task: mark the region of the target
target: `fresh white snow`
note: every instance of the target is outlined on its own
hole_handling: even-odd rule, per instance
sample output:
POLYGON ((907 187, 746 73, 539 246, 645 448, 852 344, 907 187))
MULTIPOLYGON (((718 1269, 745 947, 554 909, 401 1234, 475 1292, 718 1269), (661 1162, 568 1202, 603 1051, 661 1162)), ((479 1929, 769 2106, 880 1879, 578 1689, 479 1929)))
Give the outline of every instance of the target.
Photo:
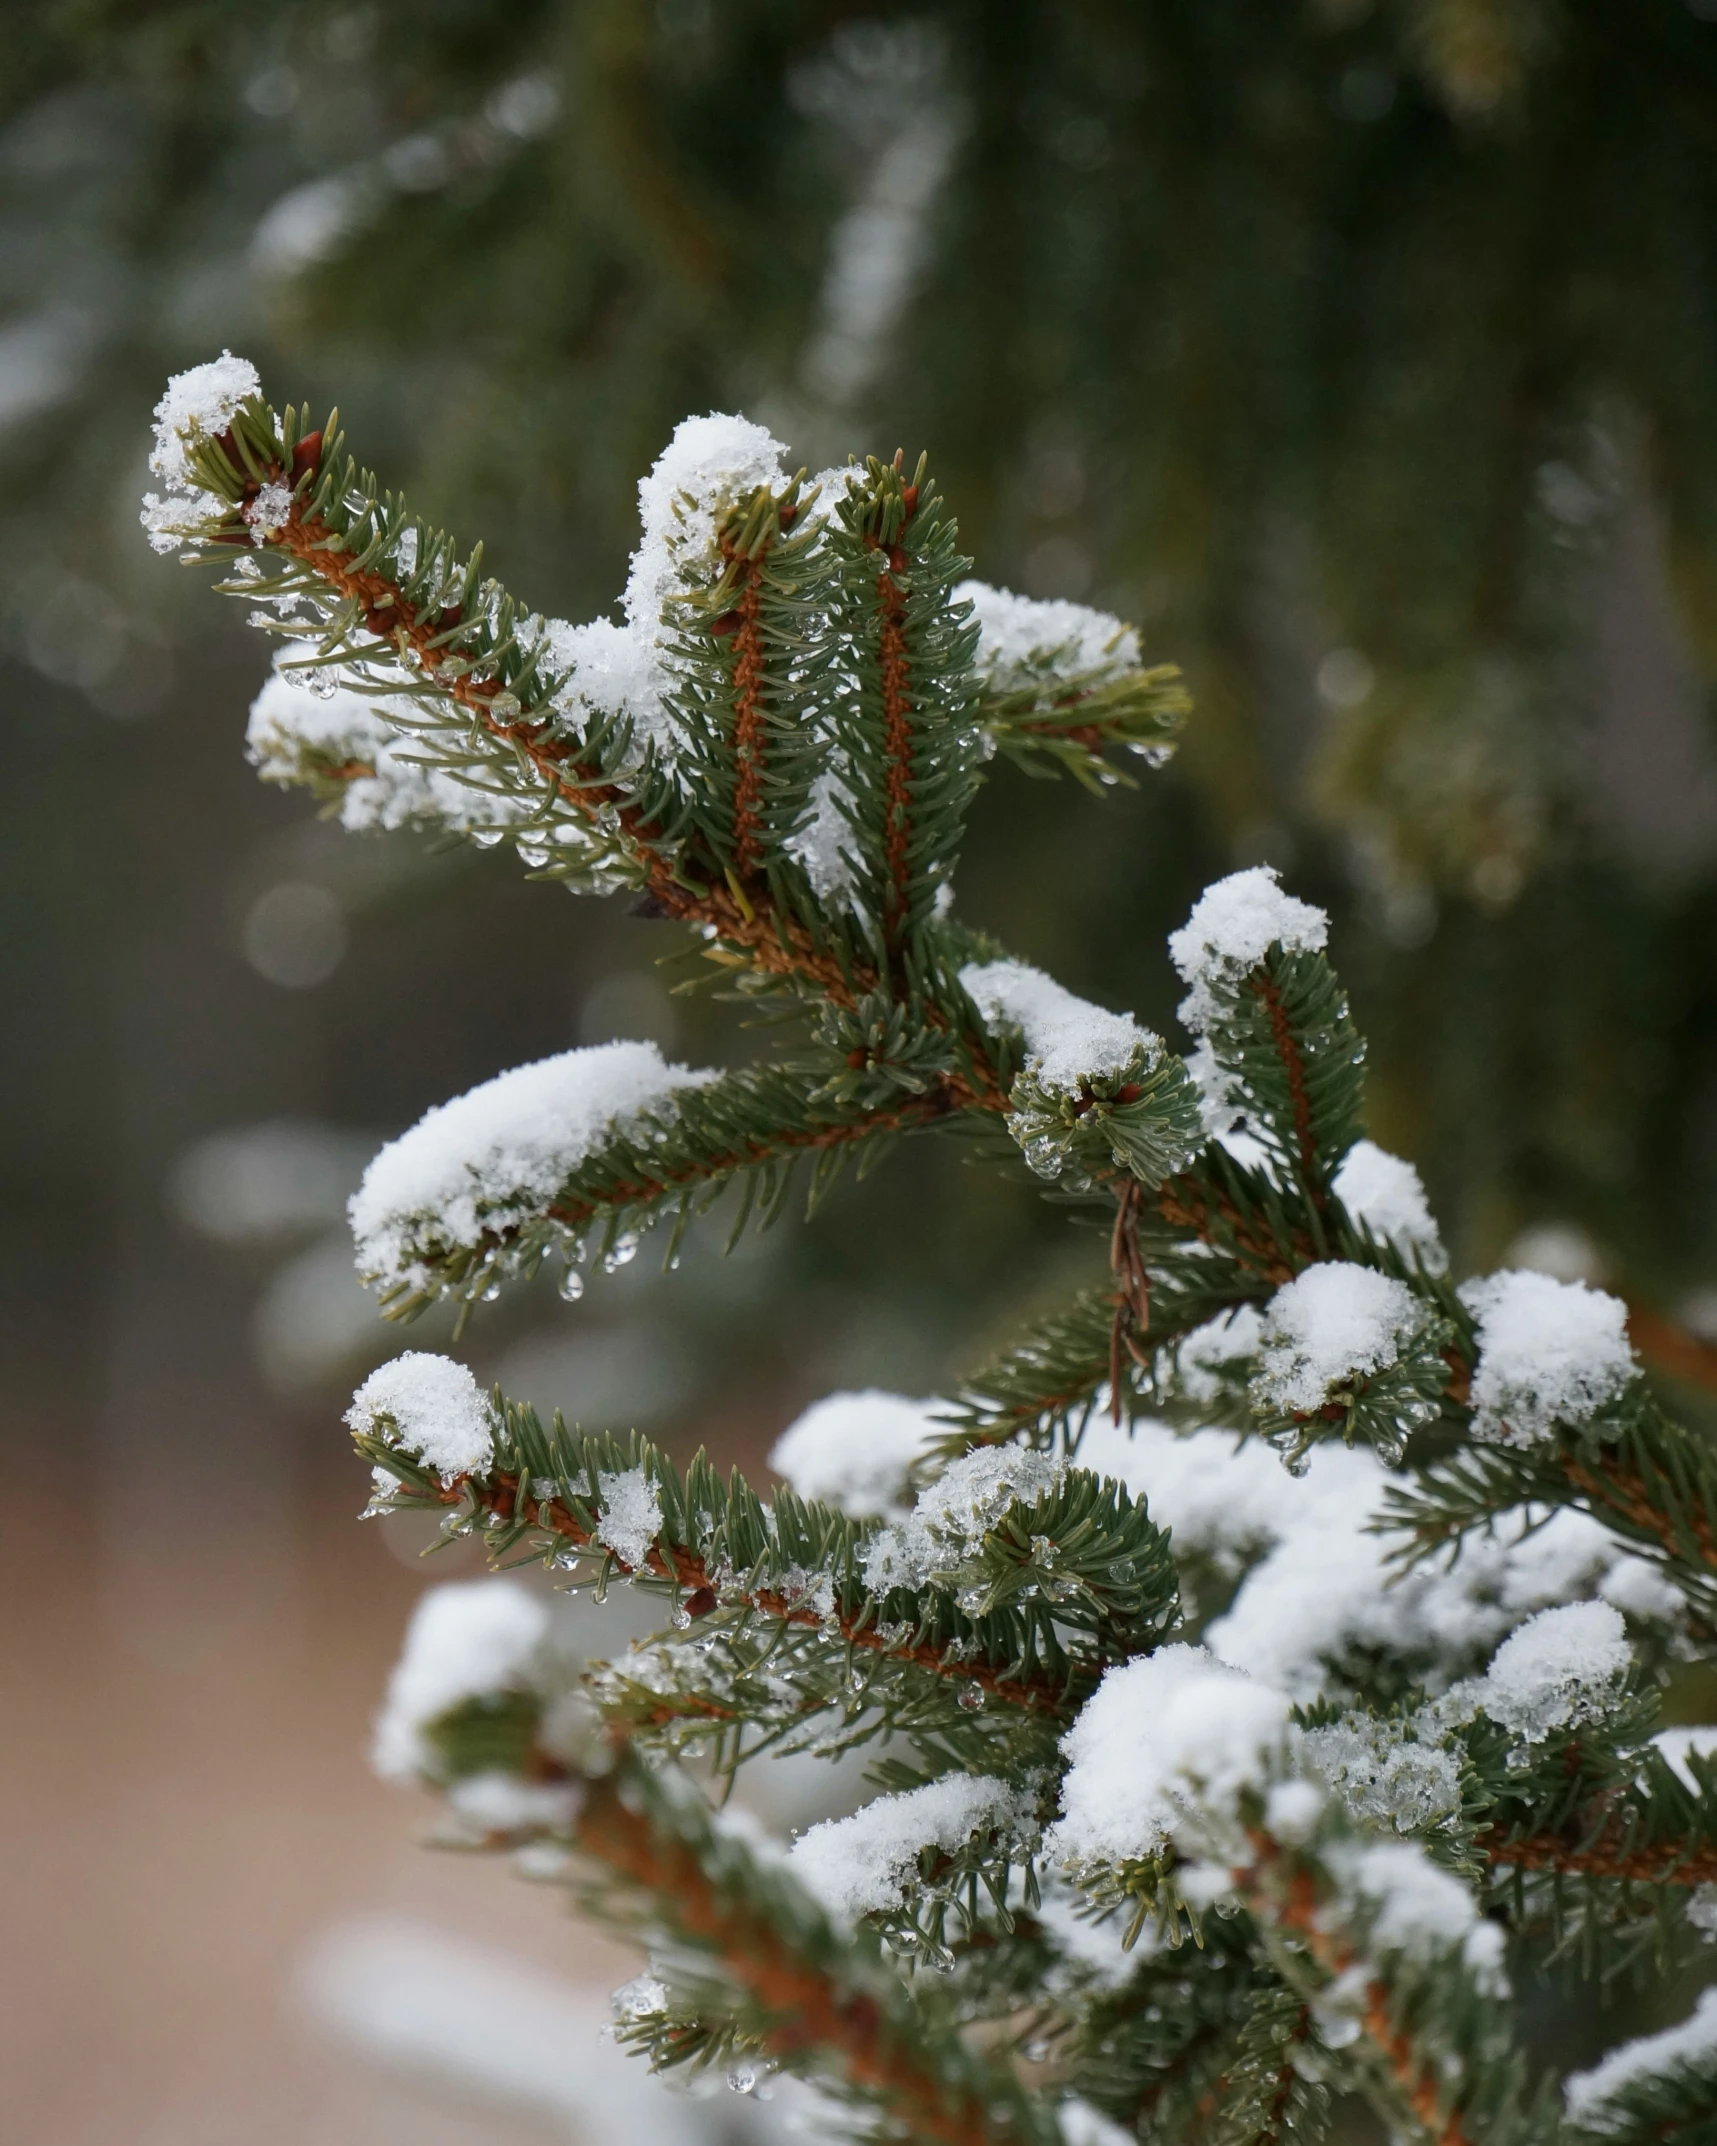
POLYGON ((1142 1053, 1146 1068, 1154 1065, 1161 1051, 1161 1041, 1126 1015, 1113 1013, 1071 994, 1042 971, 1022 962, 1006 960, 985 964, 969 964, 960 971, 960 983, 989 1022, 1020 1028, 1026 1042, 1028 1071, 1047 1089, 1070 1094, 1091 1080, 1117 1076, 1131 1067, 1142 1053))
POLYGON ((541 1600, 517 1583, 503 1579, 441 1585, 424 1594, 416 1607, 376 1725, 372 1756, 376 1771, 388 1779, 411 1780, 433 1768, 433 1752, 423 1732, 434 1721, 466 1700, 524 1685, 547 1632, 550 1612, 541 1600))
POLYGON ((866 1546, 862 1565, 867 1586, 878 1592, 897 1586, 921 1587, 935 1571, 951 1569, 965 1560, 1016 1501, 1030 1505, 1060 1484, 1067 1464, 1059 1457, 1016 1445, 980 1447, 954 1461, 920 1494, 906 1520, 879 1529, 866 1546))
POLYGON ((1717 1987, 1702 1991, 1692 2015, 1670 2028, 1626 2042, 1590 2070, 1569 2076, 1564 2085, 1566 2109, 1571 2120, 1586 2129, 1599 2132, 1627 2128, 1623 2111, 1610 2106, 1625 2089, 1672 2076, 1683 2067, 1708 2080, 1717 2064, 1717 1987))
POLYGON ((178 490, 198 490, 188 459, 188 450, 226 431, 243 402, 260 392, 260 378, 254 365, 224 349, 220 357, 172 377, 154 410, 155 442, 149 465, 153 473, 178 490))
POLYGON ((849 1817, 813 1825, 793 1844, 788 1866, 828 1910, 846 1920, 903 1906, 920 1851, 928 1846, 953 1854, 977 1833, 1000 1832, 1011 1845, 1029 1828, 1032 1800, 1029 1790, 989 1776, 949 1774, 912 1791, 879 1797, 849 1817))
POLYGON ((386 702, 337 685, 325 696, 311 691, 301 675, 275 668, 251 705, 246 737, 248 756, 264 781, 295 785, 319 762, 331 769, 358 766, 370 771, 345 778, 340 800, 340 820, 348 832, 390 831, 406 826, 445 827, 464 832, 514 824, 539 806, 539 797, 502 794, 463 780, 453 770, 423 764, 421 744, 389 723, 386 702))
POLYGON ((1448 1261, 1418 1172, 1411 1163, 1363 1138, 1348 1151, 1334 1177, 1333 1190, 1350 1215, 1368 1227, 1373 1236, 1411 1256, 1417 1254, 1429 1272, 1442 1273, 1448 1261))
POLYGON ((1258 966, 1274 943, 1290 950, 1322 951, 1327 941, 1328 921, 1324 911, 1283 893, 1275 868, 1262 865, 1235 873, 1207 888, 1192 909, 1187 924, 1169 935, 1170 959, 1190 991, 1179 1010, 1181 1020, 1194 1034, 1201 1034, 1217 1016, 1218 1005, 1212 986, 1232 983, 1258 966))
POLYGON ((852 1518, 903 1518, 912 1506, 908 1471, 949 1427, 936 1421, 934 1412, 947 1404, 933 1400, 914 1400, 874 1388, 828 1395, 812 1404, 780 1436, 769 1454, 769 1465, 802 1498, 828 1503, 852 1518))
POLYGON ((1261 1404, 1285 1414, 1308 1416, 1324 1406, 1333 1391, 1392 1366, 1426 1323, 1423 1303, 1405 1283, 1371 1268, 1340 1260, 1313 1264, 1277 1291, 1264 1313, 1260 1368, 1252 1386, 1261 1404))
POLYGON ((1108 1671, 1061 1741, 1070 1766, 1062 1785, 1062 1816, 1045 1836, 1045 1852, 1068 1864, 1150 1856, 1160 1851, 1190 1803, 1230 1812, 1241 1789, 1265 1783, 1272 1759, 1292 1747, 1289 1696, 1232 1669, 1203 1648, 1176 1644, 1108 1671))
POLYGON ((1503 1934, 1499 1927, 1481 1919, 1473 1896, 1461 1881, 1437 1866, 1413 1843, 1385 1841, 1363 1846, 1336 1860, 1348 1882, 1371 1910, 1370 1942, 1382 1951, 1396 1953, 1427 1965, 1456 1949, 1484 1988, 1499 1994, 1505 1986, 1502 1974, 1503 1934))
POLYGON ((1638 1368, 1626 1334, 1626 1306, 1616 1297, 1577 1282, 1564 1282, 1532 1270, 1507 1270, 1463 1284, 1459 1295, 1474 1315, 1479 1353, 1472 1380, 1473 1436, 1501 1444, 1528 1446, 1551 1435, 1558 1423, 1577 1426, 1627 1388, 1638 1368))
POLYGON ((1717 1725, 1699 1725, 1688 1727, 1676 1727, 1659 1732, 1651 1741, 1667 1763, 1687 1787, 1697 1793, 1698 1785, 1688 1762, 1689 1756, 1717 1757, 1717 1725))
POLYGON ((390 1428, 399 1445, 415 1452, 448 1483, 486 1467, 492 1456, 493 1420, 491 1405, 466 1367, 440 1354, 407 1352, 379 1368, 359 1387, 343 1420, 354 1431, 384 1435, 390 1428))
POLYGON ((636 1122, 640 1112, 677 1092, 709 1084, 718 1074, 666 1062, 652 1042, 621 1041, 570 1051, 502 1074, 438 1108, 375 1156, 349 1209, 361 1273, 420 1282, 428 1277, 425 1248, 476 1245, 486 1230, 506 1229, 539 1213, 565 1179, 607 1136, 636 1122))
POLYGON ((1138 634, 1115 616, 1071 601, 1032 599, 970 578, 953 588, 953 602, 970 602, 979 631, 976 666, 996 691, 1004 692, 1093 673, 1117 674, 1140 666, 1138 634))
POLYGON ((1502 1643, 1472 1695, 1491 1719, 1533 1742, 1555 1730, 1573 1725, 1613 1706, 1634 1659, 1620 1614, 1611 1604, 1593 1600, 1546 1609, 1529 1619, 1502 1643))
POLYGON ((659 1493, 641 1466, 627 1470, 606 1472, 599 1475, 602 1510, 596 1531, 597 1537, 630 1570, 642 1568, 663 1522, 659 1493))

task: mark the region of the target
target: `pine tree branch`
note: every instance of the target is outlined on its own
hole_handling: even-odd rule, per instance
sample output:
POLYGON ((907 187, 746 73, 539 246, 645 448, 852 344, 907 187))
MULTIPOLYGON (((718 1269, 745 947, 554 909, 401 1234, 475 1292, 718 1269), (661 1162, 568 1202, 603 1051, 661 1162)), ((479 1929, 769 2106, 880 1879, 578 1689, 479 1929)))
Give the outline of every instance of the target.
POLYGON ((929 2019, 900 1986, 842 1946, 809 1901, 779 1875, 767 1874, 734 1842, 714 1842, 708 1810, 690 1794, 667 1795, 664 1780, 625 1755, 615 1772, 587 1786, 573 1830, 577 1847, 602 1867, 601 1907, 613 1913, 615 1883, 640 1897, 650 1926, 711 1957, 745 2005, 748 2042, 795 2070, 833 2069, 845 2088, 888 2109, 910 2137, 945 2146, 1053 2146, 1057 2134, 1046 2110, 1023 2094, 1011 2076, 947 2032, 931 2040, 929 2019))
POLYGON ((1708 1840, 1696 1845, 1670 1839, 1644 1847, 1629 1846, 1633 1829, 1620 1826, 1594 1839, 1576 1843, 1558 1835, 1529 1835, 1492 1841, 1481 1833, 1478 1844, 1491 1866, 1537 1872, 1554 1872, 1634 1883, 1691 1887, 1717 1881, 1717 1844, 1708 1840))
MULTIPOLYGON (((1327 1883, 1321 1885, 1312 1859, 1285 1850, 1265 1832, 1251 1835, 1255 1860, 1235 1875, 1237 1895, 1263 1927, 1284 1931, 1329 1983, 1358 1971, 1365 1976, 1358 2014, 1363 2034, 1391 2091, 1378 2104, 1387 2122, 1408 2113, 1432 2146, 1488 2146, 1467 2128, 1450 2085, 1469 2086, 1457 2071, 1453 2083, 1421 2040, 1397 2021, 1394 1992, 1380 1970, 1374 1969, 1331 1916, 1327 1883)), ((1371 2067, 1358 2066, 1362 2081, 1371 2067)))

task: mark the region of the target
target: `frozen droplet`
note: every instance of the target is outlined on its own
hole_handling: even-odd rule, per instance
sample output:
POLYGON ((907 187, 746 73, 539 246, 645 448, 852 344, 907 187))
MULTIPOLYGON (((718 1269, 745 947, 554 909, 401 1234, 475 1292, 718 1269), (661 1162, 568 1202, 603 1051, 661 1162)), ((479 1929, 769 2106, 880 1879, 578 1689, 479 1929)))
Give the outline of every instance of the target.
POLYGON ((744 2095, 753 2094, 759 2082, 759 2073, 756 2066, 748 2062, 742 2062, 734 2066, 727 2074, 727 2085, 731 2091, 744 2095))
POLYGON ((1123 1585, 1135 1579, 1137 1569, 1134 1560, 1124 1557, 1113 1561, 1109 1568, 1109 1576, 1112 1581, 1123 1585))
POLYGON ((584 1277, 576 1267, 569 1264, 563 1271, 558 1284, 558 1292, 562 1299, 569 1302, 576 1302, 583 1296, 585 1288, 584 1277))
POLYGON ((1284 1456, 1284 1467, 1289 1474, 1296 1478, 1303 1478, 1309 1473, 1310 1463, 1309 1454, 1302 1448, 1284 1456))
POLYGON ((957 1695, 957 1704, 963 1711, 972 1712, 980 1710, 985 1702, 985 1694, 982 1686, 974 1681, 963 1685, 957 1695))
POLYGON ((691 1614, 682 1604, 676 1604, 670 1614, 670 1621, 675 1628, 682 1631, 690 1628, 693 1621, 691 1614))
POLYGON ((501 1281, 497 1278, 486 1285, 479 1294, 482 1302, 492 1302, 498 1300, 501 1294, 501 1281))
POLYGON ((1025 2043, 1022 2048, 1022 2053, 1027 2061, 1035 2064, 1044 2062, 1050 2054, 1051 2045, 1046 2039, 1037 2038, 1025 2043))
POLYGON ((498 846, 504 838, 503 830, 495 828, 483 828, 472 831, 471 839, 480 849, 489 850, 498 846))
POLYGON ((496 721, 506 723, 516 721, 522 711, 522 705, 516 695, 504 690, 491 696, 489 702, 489 711, 496 721))

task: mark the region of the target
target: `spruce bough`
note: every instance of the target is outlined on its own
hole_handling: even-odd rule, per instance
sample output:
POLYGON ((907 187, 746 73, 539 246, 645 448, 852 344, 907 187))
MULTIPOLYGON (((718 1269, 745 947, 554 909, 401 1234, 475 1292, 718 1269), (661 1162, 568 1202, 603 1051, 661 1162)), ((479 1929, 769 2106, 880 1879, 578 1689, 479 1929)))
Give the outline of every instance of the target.
POLYGON ((1363 1048, 1325 950, 1325 918, 1258 869, 1208 888, 1171 942, 1191 1052, 1076 997, 956 917, 951 896, 965 814, 993 753, 1105 789, 1171 747, 1186 697, 1116 619, 975 584, 927 466, 871 460, 809 480, 741 419, 688 420, 648 479, 622 625, 531 614, 347 456, 337 423, 270 407, 250 366, 229 355, 172 382, 158 412, 151 540, 220 572, 281 646, 249 731, 264 776, 306 786, 352 828, 414 826, 517 851, 534 872, 683 921, 729 991, 771 1004, 789 1045, 737 1073, 670 1065, 648 1044, 608 1044, 511 1071, 428 1116, 376 1158, 352 1207, 360 1264, 390 1317, 479 1300, 554 1261, 566 1292, 659 1226, 670 1258, 691 1218, 730 1194, 735 1234, 918 1134, 970 1132, 1106 1220, 1110 1271, 942 1404, 831 1396, 782 1437, 774 1496, 641 1441, 542 1421, 443 1357, 407 1352, 365 1382, 348 1417, 381 1513, 424 1509, 494 1559, 659 1596, 662 1634, 576 1676, 546 1645, 543 1598, 503 1579, 426 1596, 378 1731, 384 1769, 440 1788, 461 1839, 518 1856, 647 1947, 651 1969, 615 1997, 620 2036, 659 2069, 797 2074, 825 2098, 829 2134, 967 2142, 1320 2138, 1338 2094, 1363 2094, 1395 2136, 1443 2141, 1717 2140, 1717 2012, 1627 2045, 1558 2091, 1515 2052, 1507 1998, 1563 1952, 1596 1975, 1691 1958, 1717 1929, 1717 1731, 1661 1726, 1663 1672, 1708 1645, 1717 1603, 1717 1459, 1646 1384, 1614 1298, 1521 1271, 1454 1283, 1413 1169, 1363 1138, 1363 1048), (763 1752, 868 1750, 877 1796, 774 1850, 724 1815, 720 1787, 763 1752))

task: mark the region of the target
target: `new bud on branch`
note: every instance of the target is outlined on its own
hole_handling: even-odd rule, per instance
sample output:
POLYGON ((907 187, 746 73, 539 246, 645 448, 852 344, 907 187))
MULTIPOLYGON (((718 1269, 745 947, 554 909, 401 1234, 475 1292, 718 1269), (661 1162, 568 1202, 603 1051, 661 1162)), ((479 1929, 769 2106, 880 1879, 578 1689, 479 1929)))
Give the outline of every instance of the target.
POLYGON ((1187 697, 1119 619, 977 583, 928 462, 873 458, 811 477, 743 418, 688 419, 645 480, 622 617, 575 624, 528 609, 349 457, 337 420, 271 407, 252 367, 226 353, 163 396, 144 524, 155 547, 209 562, 277 646, 248 733, 263 778, 306 788, 356 832, 414 828, 515 851, 534 875, 684 922, 697 959, 791 1044, 732 1072, 667 1063, 649 1042, 616 1042, 496 1073, 380 1151, 351 1205, 359 1268, 390 1318, 477 1305, 550 1263, 566 1296, 657 1229, 670 1263, 692 1218, 726 1197, 736 1237, 913 1138, 990 1127, 986 1153, 1105 1225, 1087 1287, 945 1396, 829 1395, 781 1435, 768 1492, 626 1433, 543 1420, 443 1356, 408 1351, 366 1380, 347 1415, 379 1516, 412 1510, 563 1587, 626 1585, 659 1598, 663 1629, 610 1662, 586 1663, 559 1637, 551 1588, 503 1578, 426 1594, 380 1717, 376 1764, 441 1793, 452 1838, 507 1854, 645 1944, 650 1969, 616 1995, 616 2035, 658 2069, 798 2080, 811 2135, 977 2142, 1315 2141, 1340 2095, 1364 2096, 1392 2138, 1496 2146, 1584 2137, 1710 2146, 1717 2120, 1717 2014, 1624 2045, 1555 2092, 1528 2084, 1509 1997, 1564 1952, 1594 1973, 1690 1963, 1717 1929, 1717 1729, 1660 1722, 1663 1673, 1707 1645, 1717 1609, 1717 1456, 1664 1408, 1614 1297, 1529 1272, 1454 1280, 1417 1171, 1364 1137, 1364 1051, 1316 909, 1255 868, 1205 890, 1169 944, 1189 1050, 1078 996, 957 913, 956 868, 970 804, 997 756, 1108 792, 1172 747, 1187 697), (722 1790, 760 1753, 870 1754, 872 1799, 789 1845, 723 1813, 722 1790))

